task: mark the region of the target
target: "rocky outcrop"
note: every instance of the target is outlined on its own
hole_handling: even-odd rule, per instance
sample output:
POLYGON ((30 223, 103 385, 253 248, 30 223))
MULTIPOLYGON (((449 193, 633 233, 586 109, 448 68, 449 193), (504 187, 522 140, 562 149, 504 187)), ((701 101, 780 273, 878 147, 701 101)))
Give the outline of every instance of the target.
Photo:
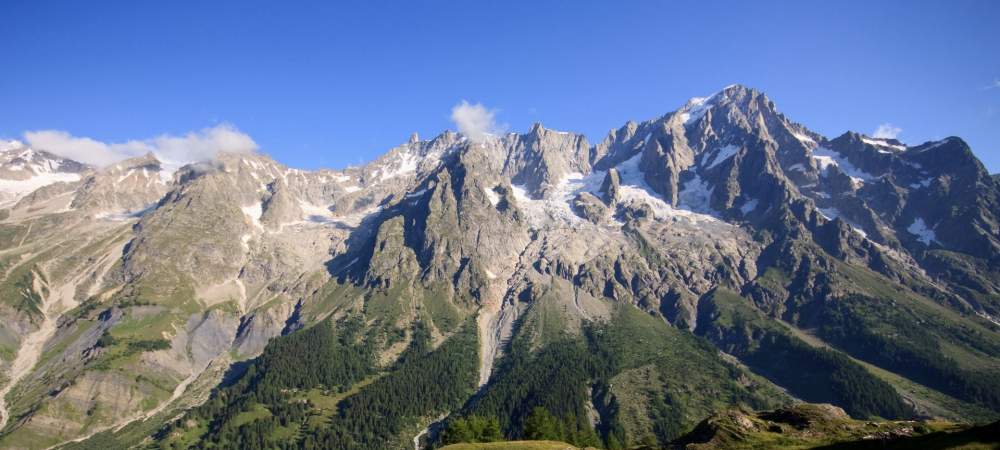
POLYGON ((618 202, 620 196, 621 182, 619 173, 614 167, 608 170, 600 189, 601 199, 606 205, 611 206, 618 202))
POLYGON ((583 217, 595 224, 599 224, 607 218, 609 211, 604 202, 593 194, 586 192, 578 194, 573 201, 573 208, 583 217))
POLYGON ((511 183, 524 185, 533 196, 544 196, 545 192, 560 182, 570 173, 580 173, 585 174, 590 172, 590 146, 583 135, 548 130, 539 123, 535 123, 527 134, 513 137, 505 166, 506 172, 511 174, 511 183))

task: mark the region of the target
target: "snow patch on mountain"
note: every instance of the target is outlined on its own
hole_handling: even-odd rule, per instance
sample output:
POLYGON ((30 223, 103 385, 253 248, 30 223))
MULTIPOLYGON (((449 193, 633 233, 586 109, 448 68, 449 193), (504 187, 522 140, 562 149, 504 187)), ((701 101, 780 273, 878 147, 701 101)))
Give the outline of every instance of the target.
POLYGON ((817 208, 818 212, 825 218, 828 220, 832 220, 839 218, 849 225, 854 232, 864 238, 867 238, 867 234, 861 226, 843 216, 837 208, 831 207, 825 208, 817 208))
POLYGON ((685 207, 691 211, 713 216, 718 214, 710 207, 710 201, 713 188, 697 174, 694 174, 693 178, 684 183, 678 195, 679 206, 685 207))
POLYGON ((738 152, 738 147, 734 145, 730 144, 716 150, 713 157, 710 162, 706 165, 706 169, 711 169, 728 159, 734 156, 738 152))
POLYGON ((914 189, 925 188, 930 186, 930 185, 934 180, 934 178, 928 178, 921 180, 918 182, 910 184, 910 187, 914 189))
POLYGON ((689 100, 685 106, 681 110, 679 114, 680 119, 686 126, 694 123, 701 119, 712 105, 707 101, 712 97, 696 97, 689 100))
POLYGON ((812 149, 818 146, 814 139, 807 135, 802 133, 794 132, 791 134, 804 145, 808 148, 812 149))
POLYGON ((912 235, 916 236, 917 240, 926 245, 930 245, 931 242, 938 242, 936 238, 936 233, 932 228, 927 226, 926 222, 921 218, 919 217, 914 219, 914 222, 907 227, 907 231, 912 235))
MULTIPOLYGON (((648 205, 652 210, 656 219, 665 220, 672 218, 681 217, 696 221, 718 221, 715 217, 688 209, 681 208, 683 204, 675 208, 658 196, 652 188, 646 183, 644 175, 640 168, 641 151, 632 157, 616 166, 620 179, 619 194, 623 203, 642 204, 648 205)), ((606 172, 595 172, 593 177, 598 180, 603 180, 606 172)))
POLYGON ((416 154, 408 147, 401 147, 395 151, 372 172, 372 178, 377 182, 383 182, 397 177, 416 172, 422 157, 416 154))
POLYGON ((241 206, 241 209, 245 215, 249 218, 254 226, 258 228, 263 228, 260 221, 263 213, 262 202, 259 201, 253 204, 245 206, 241 206))
MULTIPOLYGON (((620 177, 620 185, 619 189, 620 201, 626 204, 644 204, 649 206, 657 219, 665 219, 674 213, 673 208, 655 194, 651 187, 647 184, 639 167, 642 153, 638 153, 629 159, 619 164, 616 168, 620 177)), ((602 180, 605 172, 601 172, 602 180)))
POLYGON ((890 149, 896 151, 906 151, 906 145, 893 144, 883 139, 875 138, 862 137, 861 140, 865 143, 877 147, 877 152, 885 154, 891 154, 895 152, 886 150, 884 149, 890 149))
POLYGON ((156 204, 154 203, 137 210, 102 211, 95 214, 94 217, 96 220, 119 221, 126 221, 141 217, 148 212, 156 208, 156 204))
POLYGON ((512 185, 514 197, 529 218, 529 222, 534 226, 543 226, 553 224, 579 224, 585 221, 574 213, 570 205, 574 196, 578 193, 584 191, 593 181, 579 173, 569 173, 548 192, 544 198, 538 199, 532 199, 524 185, 512 185))
POLYGON ((359 226, 366 218, 382 212, 383 208, 382 206, 375 206, 346 215, 332 215, 332 222, 344 226, 354 228, 359 226))
POLYGON ((409 193, 407 193, 404 197, 407 199, 415 199, 421 197, 427 192, 427 188, 423 188, 416 191, 409 193))
POLYGON ((918 153, 922 153, 934 149, 950 142, 953 139, 949 137, 942 140, 936 141, 925 147, 920 149, 918 153))
POLYGON ((6 206, 15 203, 21 198, 42 187, 59 182, 73 182, 81 180, 81 173, 86 167, 44 151, 37 151, 16 140, 0 141, 0 206, 6 206))
POLYGON ((812 150, 812 156, 819 166, 821 170, 825 171, 831 166, 836 166, 844 173, 857 183, 861 184, 876 177, 856 167, 845 157, 839 153, 831 149, 824 147, 818 147, 812 150))
MULTIPOLYGON (((637 152, 634 156, 614 167, 620 175, 619 202, 623 204, 642 205, 649 206, 657 220, 666 220, 674 218, 683 218, 694 222, 703 221, 719 221, 707 205, 711 190, 697 176, 695 186, 687 191, 687 200, 676 207, 661 199, 646 182, 640 168, 641 152, 637 152)), ((572 173, 567 175, 557 184, 549 189, 544 198, 536 199, 531 197, 527 188, 521 185, 512 185, 514 198, 533 226, 539 227, 555 224, 586 226, 591 224, 578 216, 573 210, 571 204, 578 194, 585 192, 600 196, 600 187, 608 171, 596 171, 590 174, 572 173)))
POLYGON ((484 189, 484 193, 491 205, 495 206, 499 203, 500 199, 497 193, 492 189, 484 189))
POLYGON ((330 223, 335 221, 336 216, 329 208, 311 203, 301 199, 298 202, 300 208, 308 222, 317 223, 330 223))
POLYGON ((39 188, 59 182, 74 182, 80 180, 80 175, 73 173, 42 173, 23 180, 12 180, 0 178, 0 195, 0 205, 7 205, 15 202, 22 197, 30 193, 39 188))

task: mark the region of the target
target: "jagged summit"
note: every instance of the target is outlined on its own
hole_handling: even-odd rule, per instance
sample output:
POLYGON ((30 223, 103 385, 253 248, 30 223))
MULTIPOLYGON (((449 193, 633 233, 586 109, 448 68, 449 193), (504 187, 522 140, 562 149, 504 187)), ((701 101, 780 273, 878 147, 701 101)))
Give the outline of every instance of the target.
MULTIPOLYGON (((403 197, 414 183, 458 158, 497 175, 487 180, 506 180, 528 199, 555 202, 569 208, 579 195, 604 195, 597 191, 609 168, 622 175, 622 186, 640 194, 652 211, 685 211, 737 222, 770 220, 792 201, 809 203, 825 220, 841 219, 864 236, 882 245, 893 244, 885 229, 905 230, 910 225, 900 224, 846 201, 844 196, 875 195, 874 186, 886 180, 910 192, 930 187, 934 175, 917 167, 949 166, 980 178, 985 172, 964 143, 948 145, 952 138, 909 148, 895 139, 878 139, 851 132, 830 140, 784 117, 763 92, 736 83, 706 97, 694 98, 672 113, 644 122, 630 121, 593 146, 580 134, 551 130, 536 122, 526 133, 495 136, 486 142, 472 143, 450 130, 424 142, 415 137, 364 166, 342 170, 309 172, 290 169, 256 155, 236 154, 218 156, 220 167, 251 177, 238 182, 249 192, 268 192, 276 178, 310 205, 326 204, 321 209, 353 213, 383 204, 388 197, 403 197), (938 148, 963 148, 966 157, 935 162, 938 148), (306 181, 288 183, 289 175, 306 181)), ((97 171, 86 179, 68 208, 123 212, 145 211, 167 192, 175 174, 150 154, 97 171), (124 199, 113 191, 131 190, 124 199)), ((209 166, 194 165, 179 178, 188 180, 209 166)), ((917 237, 926 245, 942 242, 925 234, 917 237)), ((592 208, 585 219, 604 223, 592 208)), ((607 210, 608 220, 622 212, 607 210)), ((21 206, 36 205, 41 196, 21 206)), ((20 148, 20 144, 10 143, 6 147, 20 148)), ((562 217, 548 213, 539 216, 562 217)))
MULTIPOLYGON (((148 154, 96 170, 9 142, 0 155, 0 174, 31 171, 29 178, 0 178, 0 187, 42 178, 45 184, 15 192, 0 214, 0 254, 5 275, 0 286, 0 415, 0 446, 39 439, 45 447, 107 431, 101 438, 122 439, 143 419, 172 423, 149 438, 168 446, 196 446, 232 433, 296 430, 296 439, 336 432, 358 442, 354 421, 374 410, 356 406, 402 385, 392 398, 410 398, 408 389, 448 389, 448 401, 427 406, 424 394, 411 399, 412 410, 387 412, 424 427, 428 418, 469 413, 511 418, 551 395, 556 405, 570 405, 582 433, 606 440, 613 429, 667 443, 719 409, 746 403, 772 409, 796 399, 835 404, 854 417, 995 417, 1000 406, 992 370, 1000 365, 1000 271, 1000 186, 958 137, 913 146, 852 132, 830 139, 789 119, 760 91, 735 84, 656 118, 624 123, 593 144, 580 134, 533 125, 529 130, 474 140, 450 130, 424 141, 415 135, 367 164, 336 170, 297 170, 258 153, 220 153, 214 160, 177 167, 148 154), (282 365, 309 367, 295 373, 323 374, 325 385, 288 384, 258 396, 237 368, 259 375, 282 365), (424 380, 425 367, 452 367, 424 380), (311 363, 353 364, 341 372, 311 363), (331 400, 333 393, 349 391, 358 398, 331 400), (338 407, 323 411, 314 401, 329 401, 338 407)), ((376 449, 412 443, 410 425, 377 426, 376 449)), ((524 430, 520 418, 503 426, 514 437, 524 430)))

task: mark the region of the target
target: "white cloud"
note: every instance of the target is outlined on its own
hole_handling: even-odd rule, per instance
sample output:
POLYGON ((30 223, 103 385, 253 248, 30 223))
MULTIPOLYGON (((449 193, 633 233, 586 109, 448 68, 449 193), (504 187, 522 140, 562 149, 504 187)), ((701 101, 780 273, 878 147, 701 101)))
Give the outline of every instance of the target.
POLYGON ((75 137, 63 131, 48 130, 30 131, 24 133, 24 137, 28 144, 32 147, 48 151, 63 157, 93 165, 103 166, 124 158, 123 154, 130 154, 134 152, 132 143, 111 145, 85 137, 75 137))
POLYGON ((983 88, 985 90, 995 89, 1000 88, 1000 79, 996 79, 983 88))
POLYGON ((497 125, 495 121, 495 116, 496 110, 490 110, 485 107, 481 103, 471 104, 464 100, 452 108, 451 120, 457 125, 459 131, 470 139, 476 142, 481 142, 490 134, 495 134, 503 132, 505 127, 497 125))
POLYGON ((105 166, 121 160, 151 152, 164 162, 175 164, 182 164, 213 159, 219 152, 248 153, 256 151, 258 147, 252 138, 230 125, 224 124, 177 136, 165 134, 154 138, 142 140, 132 140, 120 143, 107 143, 85 137, 77 137, 63 131, 52 130, 30 131, 24 133, 24 138, 31 147, 51 152, 60 156, 96 166, 105 166))
POLYGON ((189 133, 181 137, 165 135, 155 138, 151 142, 154 148, 153 152, 168 162, 184 163, 209 160, 214 159, 219 152, 232 153, 251 153, 256 151, 258 147, 251 137, 241 132, 231 125, 224 124, 194 132, 189 133))
POLYGON ((872 136, 876 138, 887 139, 895 139, 902 132, 901 128, 894 126, 888 123, 883 123, 877 127, 872 136))

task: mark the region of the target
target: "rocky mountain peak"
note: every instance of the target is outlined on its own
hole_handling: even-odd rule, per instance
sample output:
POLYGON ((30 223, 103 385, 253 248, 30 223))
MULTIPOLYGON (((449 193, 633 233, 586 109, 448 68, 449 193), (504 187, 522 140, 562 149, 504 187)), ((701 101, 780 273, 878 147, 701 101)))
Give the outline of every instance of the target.
POLYGON ((143 168, 159 170, 163 164, 153 152, 148 152, 143 155, 127 159, 112 165, 113 169, 110 170, 126 170, 130 169, 143 168))
MULTIPOLYGON (((57 183, 72 183, 80 180, 81 176, 93 169, 86 165, 51 153, 47 151, 32 148, 17 140, 0 142, 0 206, 7 205, 12 205, 22 198, 43 187, 57 183)), ((47 197, 48 193, 40 196, 47 197)))
POLYGON ((49 173, 81 173, 91 169, 89 166, 54 154, 44 150, 32 148, 17 140, 0 142, 0 179, 27 179, 37 175, 49 173))
MULTIPOLYGON (((993 324, 1000 315, 1000 187, 957 137, 910 147, 898 141, 848 133, 831 140, 785 117, 763 93, 737 84, 649 120, 627 122, 592 146, 583 135, 533 125, 528 131, 474 140, 449 130, 426 141, 415 135, 367 164, 336 170, 297 170, 258 153, 229 153, 177 169, 149 154, 96 170, 82 170, 69 182, 50 182, 26 195, 0 218, 8 276, 0 306, 0 369, 16 368, 7 398, 14 419, 0 437, 0 445, 56 432, 53 445, 105 428, 112 437, 119 426, 154 414, 166 422, 210 395, 229 365, 258 356, 274 336, 286 345, 303 331, 359 327, 359 335, 317 340, 336 343, 334 353, 358 342, 372 366, 350 383, 326 386, 331 394, 377 372, 392 381, 398 369, 465 338, 469 347, 448 357, 466 366, 468 392, 447 408, 414 412, 412 422, 468 406, 528 404, 497 400, 530 380, 505 378, 522 370, 493 370, 506 352, 541 350, 575 340, 582 352, 571 359, 620 353, 634 361, 566 381, 580 390, 567 403, 607 411, 613 396, 642 399, 681 386, 686 390, 671 429, 681 430, 722 402, 744 402, 750 390, 773 384, 808 401, 835 401, 852 415, 906 416, 910 411, 894 390, 851 361, 880 356, 854 350, 856 334, 899 355, 929 351, 933 361, 910 356, 917 374, 943 369, 942 378, 921 380, 954 395, 958 412, 997 407, 994 385, 973 376, 971 369, 950 369, 943 348, 986 368, 998 364, 993 324), (843 374, 874 390, 861 399, 803 386, 802 373, 842 390, 829 376, 843 374), (821 349, 798 341, 796 327, 827 340, 821 349), (36 349, 37 364, 20 357, 36 349), (687 343, 691 332, 707 340, 687 343), (805 365, 788 370, 788 359, 805 365)), ((7 142, 0 153, 0 167, 63 168, 38 162, 58 158, 7 142)), ((178 427, 199 427, 214 440, 209 422, 228 418, 183 415, 178 427)), ((665 420, 640 401, 620 403, 629 416, 665 420)), ((303 399, 310 386, 287 386, 279 405, 303 399)), ((172 427, 152 439, 200 438, 172 427)), ((318 431, 292 419, 290 430, 318 431)), ((383 383, 357 385, 358 396, 383 383)), ((532 379, 547 380, 547 372, 530 372, 532 379)), ((285 408, 260 406, 279 416, 285 408)), ((881 361, 884 371, 903 370, 881 361)))
POLYGON ((120 218, 152 207, 169 189, 173 179, 173 171, 165 168, 159 159, 150 152, 144 155, 124 160, 96 171, 84 178, 71 203, 69 208, 85 210, 103 217, 120 218))
POLYGON ((732 84, 725 87, 712 97, 715 102, 719 104, 731 103, 744 104, 751 101, 760 101, 774 110, 774 105, 763 92, 757 89, 740 84, 732 84))

